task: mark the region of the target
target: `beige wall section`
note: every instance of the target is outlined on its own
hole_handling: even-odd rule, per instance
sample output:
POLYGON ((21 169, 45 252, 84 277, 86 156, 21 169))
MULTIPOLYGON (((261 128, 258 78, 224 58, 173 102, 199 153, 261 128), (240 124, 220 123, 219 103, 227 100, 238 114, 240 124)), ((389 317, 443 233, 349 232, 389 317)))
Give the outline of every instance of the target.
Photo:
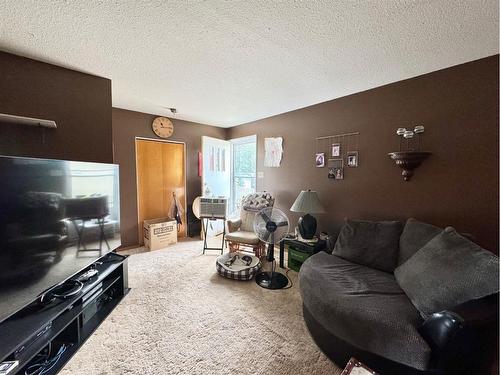
POLYGON ((138 209, 139 243, 143 245, 143 224, 144 220, 160 218, 168 215, 172 202, 173 193, 175 193, 184 210, 183 214, 181 218, 183 224, 179 226, 178 237, 186 237, 185 188, 185 179, 184 144, 140 139, 136 139, 136 160, 138 195, 138 209))
MULTIPOLYGON (((131 246, 139 243, 138 228, 137 185, 135 150, 135 137, 157 138, 151 129, 151 124, 156 115, 113 108, 112 112, 113 126, 113 141, 114 159, 120 166, 121 214, 121 226, 122 242, 124 246, 131 246)), ((172 119, 174 126, 174 134, 168 139, 173 141, 184 142, 186 146, 186 196, 188 205, 197 196, 201 195, 201 179, 198 175, 198 151, 201 151, 201 136, 205 135, 217 138, 225 139, 226 129, 180 120, 172 119)))
POLYGON ((310 188, 317 191, 328 213, 317 216, 321 230, 337 232, 345 217, 360 219, 404 219, 411 216, 441 226, 452 225, 462 232, 472 233, 481 245, 497 253, 499 228, 498 215, 498 127, 498 55, 421 76, 229 129, 228 139, 254 134, 258 135, 258 171, 264 172, 264 178, 257 180, 257 188, 274 192, 277 197, 276 205, 292 217, 294 226, 299 215, 288 211, 300 190, 310 188), (326 168, 316 168, 314 162, 316 137, 359 130, 359 168, 345 169, 345 179, 341 181, 328 180, 326 168), (415 125, 425 125, 424 147, 433 153, 415 173, 410 183, 401 179, 401 171, 386 154, 398 150, 398 138, 395 134, 397 127, 411 127, 415 125), (264 137, 284 137, 284 157, 280 168, 264 168, 264 137))

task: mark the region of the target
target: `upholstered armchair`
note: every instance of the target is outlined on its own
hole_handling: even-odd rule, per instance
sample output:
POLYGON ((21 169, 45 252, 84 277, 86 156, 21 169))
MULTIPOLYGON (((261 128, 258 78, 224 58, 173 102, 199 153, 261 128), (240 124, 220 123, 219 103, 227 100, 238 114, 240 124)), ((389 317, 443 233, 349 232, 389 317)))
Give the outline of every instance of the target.
POLYGON ((265 255, 265 245, 255 234, 253 228, 254 219, 257 212, 267 207, 273 207, 275 198, 270 193, 264 192, 259 192, 257 193, 249 194, 242 199, 241 209, 239 218, 231 220, 227 220, 227 233, 225 238, 230 252, 241 251, 253 251, 257 257, 261 257, 265 255))

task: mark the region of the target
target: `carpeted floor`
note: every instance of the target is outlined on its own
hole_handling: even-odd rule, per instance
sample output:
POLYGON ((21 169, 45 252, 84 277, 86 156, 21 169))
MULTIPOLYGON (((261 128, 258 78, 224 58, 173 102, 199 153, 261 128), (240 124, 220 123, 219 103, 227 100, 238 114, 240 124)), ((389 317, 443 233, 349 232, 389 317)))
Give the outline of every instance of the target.
POLYGON ((129 259, 129 283, 132 290, 65 367, 62 371, 62 375, 87 374, 267 374, 318 374, 338 375, 341 371, 322 354, 310 338, 302 318, 301 300, 297 284, 297 274, 291 270, 289 274, 295 284, 291 289, 278 291, 263 290, 252 281, 246 282, 234 281, 222 278, 215 271, 215 254, 201 255, 202 242, 189 240, 163 250, 134 254, 129 259))

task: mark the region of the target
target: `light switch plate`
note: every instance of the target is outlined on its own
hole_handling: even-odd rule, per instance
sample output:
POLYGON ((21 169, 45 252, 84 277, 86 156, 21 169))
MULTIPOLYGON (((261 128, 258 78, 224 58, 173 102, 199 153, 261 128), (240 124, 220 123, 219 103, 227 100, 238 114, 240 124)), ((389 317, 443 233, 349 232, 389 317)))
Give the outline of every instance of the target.
POLYGON ((264 178, 264 172, 260 171, 258 171, 257 174, 257 178, 264 178))

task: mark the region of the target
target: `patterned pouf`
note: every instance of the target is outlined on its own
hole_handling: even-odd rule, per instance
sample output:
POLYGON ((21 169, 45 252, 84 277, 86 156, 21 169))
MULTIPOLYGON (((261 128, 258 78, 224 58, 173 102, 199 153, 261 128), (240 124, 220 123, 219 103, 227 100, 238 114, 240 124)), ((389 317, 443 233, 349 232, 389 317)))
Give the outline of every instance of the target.
POLYGON ((251 280, 260 269, 261 267, 261 263, 259 258, 255 256, 238 252, 229 253, 223 254, 216 259, 216 267, 218 274, 224 277, 237 280, 251 280))

